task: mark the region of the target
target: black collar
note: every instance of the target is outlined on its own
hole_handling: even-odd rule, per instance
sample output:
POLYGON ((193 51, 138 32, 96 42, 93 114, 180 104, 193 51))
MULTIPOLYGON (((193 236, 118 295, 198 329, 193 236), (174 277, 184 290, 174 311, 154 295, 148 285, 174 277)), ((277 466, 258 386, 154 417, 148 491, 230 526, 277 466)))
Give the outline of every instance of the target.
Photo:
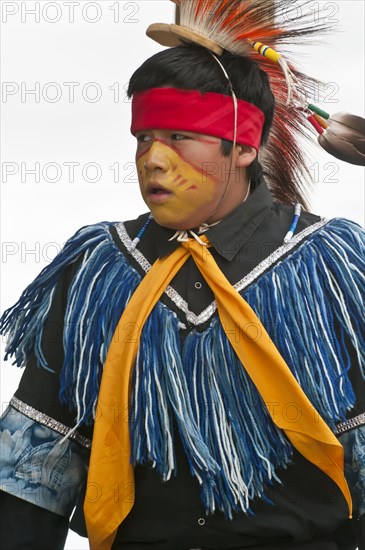
MULTIPOLYGON (((213 246, 222 257, 229 261, 233 259, 266 216, 272 205, 273 199, 265 181, 263 179, 255 190, 251 193, 246 201, 237 207, 218 224, 212 227, 205 233, 213 246)), ((151 226, 153 233, 153 240, 156 246, 159 258, 162 258, 174 251, 180 243, 176 239, 168 241, 174 235, 175 230, 168 229, 153 222, 151 226)))

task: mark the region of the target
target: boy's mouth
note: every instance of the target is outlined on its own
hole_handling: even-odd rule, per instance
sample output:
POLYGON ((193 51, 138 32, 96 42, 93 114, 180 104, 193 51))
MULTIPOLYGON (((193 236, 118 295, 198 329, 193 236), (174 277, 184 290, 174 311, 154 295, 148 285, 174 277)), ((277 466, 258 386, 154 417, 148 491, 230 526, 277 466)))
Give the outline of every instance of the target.
POLYGON ((171 197, 173 194, 171 191, 159 184, 155 183, 149 183, 147 187, 147 195, 148 199, 152 202, 162 202, 171 197))

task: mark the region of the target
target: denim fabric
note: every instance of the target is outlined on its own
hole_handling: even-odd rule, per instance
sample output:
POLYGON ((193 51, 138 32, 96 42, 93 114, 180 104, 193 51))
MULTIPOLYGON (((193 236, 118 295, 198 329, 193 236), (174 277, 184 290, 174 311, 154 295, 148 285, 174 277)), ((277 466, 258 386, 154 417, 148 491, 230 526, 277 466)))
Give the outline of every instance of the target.
POLYGON ((4 491, 29 502, 63 516, 69 516, 74 508, 80 488, 87 478, 87 451, 76 442, 68 439, 62 442, 63 436, 51 429, 29 418, 9 406, 0 420, 0 488, 4 491))

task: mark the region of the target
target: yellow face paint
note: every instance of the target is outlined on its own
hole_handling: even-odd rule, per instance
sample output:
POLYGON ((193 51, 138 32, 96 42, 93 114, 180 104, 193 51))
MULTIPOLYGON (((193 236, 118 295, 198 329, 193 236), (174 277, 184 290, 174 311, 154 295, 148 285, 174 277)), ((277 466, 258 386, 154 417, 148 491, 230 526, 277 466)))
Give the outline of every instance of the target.
POLYGON ((178 229, 186 229, 194 227, 206 221, 214 209, 219 199, 221 184, 220 180, 202 169, 195 167, 170 146, 159 140, 155 140, 149 149, 138 157, 136 162, 142 197, 151 211, 156 222, 163 226, 178 229))

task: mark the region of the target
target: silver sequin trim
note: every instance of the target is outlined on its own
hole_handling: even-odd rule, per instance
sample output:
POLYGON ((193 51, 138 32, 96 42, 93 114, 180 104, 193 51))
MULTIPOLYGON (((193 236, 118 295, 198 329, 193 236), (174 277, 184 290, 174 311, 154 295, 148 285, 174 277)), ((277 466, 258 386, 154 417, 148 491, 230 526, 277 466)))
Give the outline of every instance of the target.
POLYGON ((360 426, 365 425, 365 413, 361 414, 337 425, 335 430, 334 431, 335 434, 338 435, 360 426))
MULTIPOLYGON (((305 229, 292 238, 288 243, 284 244, 277 249, 258 265, 247 275, 233 286, 238 292, 243 290, 288 252, 296 246, 304 239, 328 223, 329 219, 321 219, 320 221, 305 229)), ((217 308, 215 300, 204 310, 198 315, 189 310, 188 304, 181 296, 178 292, 169 285, 164 292, 186 316, 187 321, 196 326, 205 323, 215 312, 217 308)), ((122 221, 115 226, 119 237, 122 243, 133 257, 139 264, 146 273, 152 266, 140 251, 132 247, 132 240, 129 236, 122 221)))
MULTIPOLYGON (((63 435, 67 435, 71 430, 71 429, 63 424, 28 405, 17 398, 13 396, 11 399, 9 404, 15 409, 29 418, 63 435)), ((76 431, 69 435, 69 438, 74 440, 85 448, 90 449, 92 441, 83 436, 76 431)))

